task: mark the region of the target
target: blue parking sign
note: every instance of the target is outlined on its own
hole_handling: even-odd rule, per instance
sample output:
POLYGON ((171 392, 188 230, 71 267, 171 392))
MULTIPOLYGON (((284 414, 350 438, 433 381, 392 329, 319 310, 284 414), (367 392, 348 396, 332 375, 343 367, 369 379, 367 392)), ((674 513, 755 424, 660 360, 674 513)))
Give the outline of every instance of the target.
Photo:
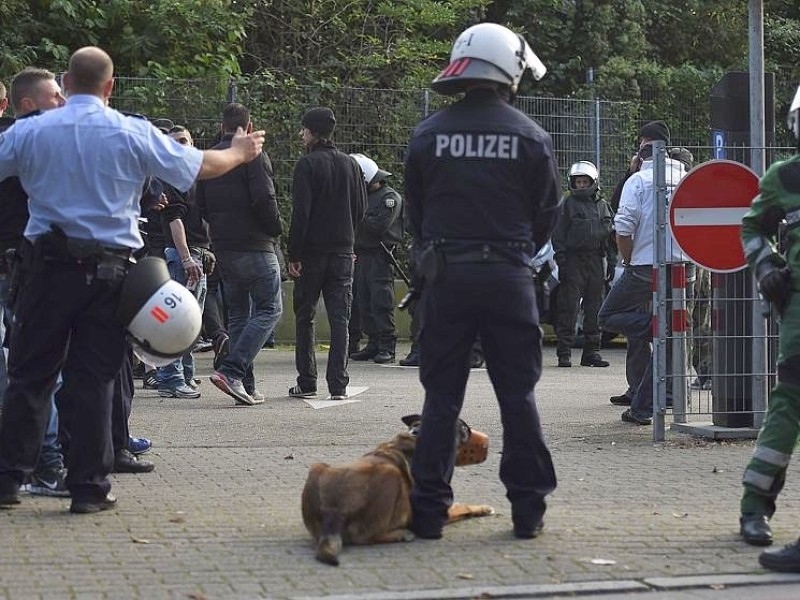
POLYGON ((714 159, 726 159, 726 138, 724 130, 712 130, 712 144, 714 156, 714 159))

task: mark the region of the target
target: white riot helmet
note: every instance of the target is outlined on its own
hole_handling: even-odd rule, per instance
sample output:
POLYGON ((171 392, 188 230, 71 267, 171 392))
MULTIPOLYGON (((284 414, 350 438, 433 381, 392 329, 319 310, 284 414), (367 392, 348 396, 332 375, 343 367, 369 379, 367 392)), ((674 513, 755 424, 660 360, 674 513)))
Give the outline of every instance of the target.
POLYGON ((793 100, 790 106, 787 118, 787 125, 794 135, 800 145, 800 88, 799 86, 793 100))
POLYGON ((468 83, 479 81, 491 81, 510 86, 512 94, 516 93, 520 81, 526 69, 530 69, 535 79, 540 80, 546 72, 546 67, 532 50, 523 37, 496 23, 481 23, 467 29, 459 35, 452 48, 449 65, 433 80, 432 87, 436 92, 446 95, 452 95, 464 91, 468 83))
POLYGON ((574 196, 581 197, 591 197, 598 191, 598 183, 599 173, 597 168, 591 161, 578 161, 570 167, 568 175, 568 186, 570 191, 574 196), (592 184, 587 188, 577 188, 575 185, 575 178, 578 176, 585 176, 591 178, 592 184))
POLYGON ((199 337, 202 321, 201 309, 193 294, 185 287, 170 277, 165 261, 155 257, 145 257, 137 262, 129 271, 123 283, 117 317, 126 328, 135 354, 145 362, 155 366, 167 365, 191 349, 199 337))
POLYGON ((384 180, 386 177, 391 176, 391 173, 379 168, 375 161, 361 153, 356 153, 349 155, 356 160, 360 167, 366 183, 368 185, 372 183, 384 180))

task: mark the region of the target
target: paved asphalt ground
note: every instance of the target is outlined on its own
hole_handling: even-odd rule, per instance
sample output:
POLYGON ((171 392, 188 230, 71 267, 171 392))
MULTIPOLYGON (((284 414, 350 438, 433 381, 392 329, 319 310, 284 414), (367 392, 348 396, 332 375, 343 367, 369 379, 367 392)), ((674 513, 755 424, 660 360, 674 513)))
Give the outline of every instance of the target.
MULTIPOLYGON (((537 391, 538 404, 560 482, 549 503, 544 535, 525 542, 512 537, 509 509, 498 474, 501 431, 496 403, 486 370, 472 371, 463 417, 491 437, 492 447, 486 464, 457 470, 453 483, 458 501, 493 504, 497 515, 448 526, 443 540, 345 548, 338 568, 317 563, 300 515, 300 495, 309 465, 314 462, 349 463, 401 429, 400 417, 420 411, 423 396, 416 369, 353 362, 350 369, 352 385, 370 387, 352 403, 318 410, 285 395, 295 378, 292 349, 264 350, 257 359, 257 380, 268 401, 258 407, 238 407, 209 383, 211 353, 198 354, 202 396, 199 400, 164 399, 138 386, 130 428, 133 434, 152 438, 155 446, 148 457, 158 465, 152 474, 114 476, 114 491, 119 500, 116 511, 94 515, 69 515, 67 499, 24 497, 21 506, 0 512, 0 599, 180 599, 213 600, 246 598, 368 600, 601 597, 605 599, 679 598, 800 599, 800 576, 766 573, 757 563, 758 550, 739 541, 737 521, 741 471, 753 449, 753 440, 715 442, 669 432, 664 443, 653 445, 651 428, 624 424, 608 397, 624 390, 624 348, 605 350, 611 368, 556 368, 554 348, 545 347, 545 371, 537 391)), ((800 475, 791 470, 773 525, 777 545, 793 542, 800 530, 800 475)), ((324 354, 318 355, 324 373, 324 354)))

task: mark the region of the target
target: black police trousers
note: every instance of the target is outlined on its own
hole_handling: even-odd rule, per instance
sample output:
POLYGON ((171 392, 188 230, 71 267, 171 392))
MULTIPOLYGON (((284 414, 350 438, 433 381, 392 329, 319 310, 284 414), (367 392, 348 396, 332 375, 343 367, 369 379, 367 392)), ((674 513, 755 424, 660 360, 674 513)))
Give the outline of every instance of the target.
MULTIPOLYGON (((128 444, 130 436, 128 423, 130 418, 134 393, 133 362, 133 353, 131 345, 127 344, 122 367, 115 378, 113 388, 111 426, 113 448, 115 452, 128 448, 128 444)), ((70 382, 70 378, 65 378, 64 383, 56 394, 56 401, 59 412, 59 430, 58 439, 65 457, 69 456, 72 424, 75 418, 81 418, 80 415, 75 416, 74 411, 78 398, 83 392, 78 385, 70 382)), ((64 369, 67 373, 72 369, 69 359, 64 369)))
POLYGON ((383 249, 358 253, 354 281, 354 295, 359 306, 361 329, 368 337, 368 346, 394 354, 396 338, 395 332, 394 309, 395 300, 393 268, 383 249))
POLYGON ((68 470, 67 485, 74 501, 97 500, 105 497, 111 486, 108 476, 112 470, 114 457, 111 433, 112 396, 115 378, 120 372, 126 346, 124 328, 116 321, 115 312, 119 301, 120 283, 100 280, 93 276, 94 267, 74 261, 49 262, 40 258, 34 260, 19 291, 15 307, 15 321, 11 331, 9 357, 9 386, 6 393, 4 411, 0 425, 0 478, 20 484, 36 465, 49 414, 50 400, 59 372, 63 371, 64 383, 82 391, 74 395, 71 410, 76 416, 70 424, 71 443, 66 465, 68 470))
POLYGON ((598 322, 598 314, 603 301, 605 290, 605 277, 604 260, 602 254, 585 252, 568 254, 563 268, 559 268, 559 278, 556 323, 556 333, 558 338, 557 355, 569 357, 576 338, 576 325, 579 309, 583 308, 583 333, 584 339, 583 354, 587 355, 598 351, 601 346, 601 334, 598 322))
POLYGON ((353 254, 329 254, 303 257, 301 277, 295 280, 293 300, 296 330, 295 362, 298 373, 297 384, 305 391, 317 390, 317 369, 315 353, 315 320, 318 301, 321 294, 324 301, 331 332, 326 375, 329 390, 332 395, 343 395, 350 380, 347 371, 348 359, 348 330, 352 300, 353 270, 353 254))
POLYGON ((543 438, 533 390, 541 374, 542 338, 530 268, 507 263, 461 263, 448 265, 441 282, 423 288, 422 305, 424 317, 419 339, 421 355, 420 379, 426 391, 420 433, 412 463, 414 485, 411 495, 414 531, 436 533, 446 523, 448 507, 454 502, 450 484, 456 452, 456 425, 462 408, 470 366, 470 355, 476 336, 480 336, 489 376, 499 403, 503 432, 500 478, 506 488, 515 528, 532 531, 541 521, 546 508, 545 499, 556 487, 556 476, 550 453, 543 438))

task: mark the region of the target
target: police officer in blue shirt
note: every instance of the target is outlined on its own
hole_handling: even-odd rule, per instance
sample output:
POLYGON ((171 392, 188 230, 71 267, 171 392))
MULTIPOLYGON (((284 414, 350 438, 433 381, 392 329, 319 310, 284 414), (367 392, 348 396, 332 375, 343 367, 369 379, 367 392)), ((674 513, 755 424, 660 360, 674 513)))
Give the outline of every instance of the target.
POLYGON ((500 475, 511 504, 514 535, 521 539, 533 538, 542 530, 546 496, 556 488, 556 477, 551 457, 544 440, 534 399, 534 387, 541 374, 542 342, 530 265, 537 247, 545 243, 554 228, 559 204, 560 180, 549 135, 539 125, 509 104, 526 69, 530 68, 536 80, 543 76, 546 69, 522 37, 494 23, 483 23, 466 29, 455 41, 449 64, 432 83, 433 90, 446 95, 467 92, 463 99, 425 119, 416 129, 409 145, 405 169, 405 191, 408 214, 418 254, 418 267, 425 280, 420 303, 424 317, 420 334, 421 357, 420 379, 426 391, 418 442, 412 464, 412 530, 418 537, 439 539, 454 497, 450 483, 455 457, 456 423, 464 401, 472 344, 479 333, 488 370, 499 404, 504 431, 500 475))
POLYGON ((141 119, 127 117, 106 106, 113 89, 113 62, 99 47, 85 47, 72 54, 64 83, 69 95, 65 107, 20 121, 0 135, 0 180, 16 174, 29 194, 30 218, 24 233, 26 240, 16 269, 23 275, 16 299, 9 358, 10 379, 0 431, 0 507, 19 503, 18 488, 35 463, 47 420, 50 397, 58 374, 69 358, 68 378, 83 391, 73 410, 81 417, 73 422, 67 481, 72 498, 71 513, 92 513, 113 508, 109 477, 114 460, 110 426, 114 378, 121 369, 126 346, 125 331, 116 316, 123 281, 132 253, 143 245, 138 229, 139 199, 146 177, 152 174, 185 191, 196 178, 215 177, 259 155, 265 134, 237 134, 230 151, 204 152, 178 144, 141 119))

